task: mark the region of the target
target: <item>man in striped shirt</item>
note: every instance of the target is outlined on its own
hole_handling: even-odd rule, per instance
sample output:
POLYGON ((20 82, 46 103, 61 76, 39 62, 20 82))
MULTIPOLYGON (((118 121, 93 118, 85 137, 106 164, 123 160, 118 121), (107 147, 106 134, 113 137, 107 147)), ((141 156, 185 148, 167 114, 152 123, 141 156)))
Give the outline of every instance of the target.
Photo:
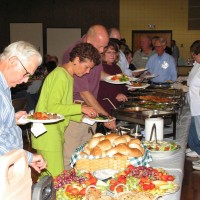
MULTIPOLYGON (((5 48, 3 52, 0 56, 0 156, 5 154, 12 150, 17 149, 23 149, 22 130, 17 126, 17 122, 22 116, 28 114, 24 111, 20 111, 15 114, 12 104, 10 88, 22 83, 26 83, 31 75, 33 75, 35 71, 42 61, 42 58, 39 52, 29 43, 23 41, 19 41, 9 45, 9 46, 5 48)), ((37 154, 33 154, 27 151, 26 153, 29 165, 35 169, 39 173, 46 167, 46 163, 42 156, 37 154)))

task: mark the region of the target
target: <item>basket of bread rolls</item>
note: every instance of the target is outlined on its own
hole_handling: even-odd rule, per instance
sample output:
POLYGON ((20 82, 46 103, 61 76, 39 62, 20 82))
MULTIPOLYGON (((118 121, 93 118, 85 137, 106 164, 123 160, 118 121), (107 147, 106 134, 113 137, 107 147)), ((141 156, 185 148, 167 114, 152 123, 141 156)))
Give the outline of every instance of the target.
POLYGON ((96 133, 87 143, 76 149, 75 153, 71 156, 71 165, 73 168, 75 164, 76 169, 81 170, 85 170, 93 172, 93 171, 101 169, 115 169, 121 171, 123 170, 130 164, 137 166, 148 166, 150 161, 152 161, 151 155, 147 149, 141 143, 139 139, 132 138, 128 135, 119 135, 115 133, 111 133, 107 135, 104 135, 100 133, 96 133))

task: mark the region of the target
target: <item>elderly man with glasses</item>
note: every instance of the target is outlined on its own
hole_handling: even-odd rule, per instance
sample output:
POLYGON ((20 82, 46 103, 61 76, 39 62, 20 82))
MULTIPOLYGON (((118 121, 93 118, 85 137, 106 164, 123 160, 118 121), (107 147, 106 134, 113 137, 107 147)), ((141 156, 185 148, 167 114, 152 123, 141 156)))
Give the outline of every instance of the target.
MULTIPOLYGON (((42 57, 35 47, 29 43, 23 41, 19 41, 9 45, 9 46, 5 48, 2 54, 0 54, 0 156, 1 156, 15 149, 23 149, 22 131, 17 124, 17 122, 22 116, 28 114, 24 111, 20 111, 15 114, 12 104, 10 88, 15 87, 19 84, 27 82, 30 76, 34 74, 35 71, 42 61, 42 57)), ((27 151, 26 153, 29 165, 35 169, 36 171, 40 173, 42 169, 46 168, 46 163, 42 156, 38 154, 33 154, 27 151)))
POLYGON ((176 81, 177 77, 177 73, 175 61, 173 57, 167 53, 165 51, 166 41, 164 38, 160 38, 160 37, 156 39, 155 40, 154 46, 155 48, 156 54, 152 55, 149 59, 146 65, 146 68, 148 68, 148 73, 146 74, 150 74, 155 76, 155 78, 151 79, 151 83, 154 85, 167 85, 176 81))

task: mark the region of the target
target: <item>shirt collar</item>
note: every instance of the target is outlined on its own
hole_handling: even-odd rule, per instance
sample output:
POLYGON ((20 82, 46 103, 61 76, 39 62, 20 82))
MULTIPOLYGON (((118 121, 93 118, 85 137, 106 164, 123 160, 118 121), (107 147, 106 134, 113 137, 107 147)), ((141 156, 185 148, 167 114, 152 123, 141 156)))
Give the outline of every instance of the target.
POLYGON ((5 90, 9 88, 8 84, 6 80, 1 71, 0 72, 0 82, 1 82, 4 89, 5 90))

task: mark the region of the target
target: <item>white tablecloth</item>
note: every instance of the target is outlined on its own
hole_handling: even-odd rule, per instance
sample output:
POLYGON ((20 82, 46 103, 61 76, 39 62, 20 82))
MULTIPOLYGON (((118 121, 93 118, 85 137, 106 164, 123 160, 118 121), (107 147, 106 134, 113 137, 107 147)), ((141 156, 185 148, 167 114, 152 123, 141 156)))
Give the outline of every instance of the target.
POLYGON ((162 199, 167 200, 179 200, 181 197, 181 188, 183 179, 184 171, 185 151, 187 143, 188 134, 188 130, 190 123, 191 118, 190 113, 189 107, 186 105, 183 109, 182 115, 181 115, 179 120, 178 120, 176 129, 177 131, 177 136, 176 140, 181 146, 181 150, 172 156, 159 159, 158 158, 153 160, 150 164, 154 167, 159 167, 166 168, 167 171, 169 171, 169 173, 174 175, 176 176, 176 180, 175 181, 180 185, 180 189, 176 193, 164 196, 162 199))

